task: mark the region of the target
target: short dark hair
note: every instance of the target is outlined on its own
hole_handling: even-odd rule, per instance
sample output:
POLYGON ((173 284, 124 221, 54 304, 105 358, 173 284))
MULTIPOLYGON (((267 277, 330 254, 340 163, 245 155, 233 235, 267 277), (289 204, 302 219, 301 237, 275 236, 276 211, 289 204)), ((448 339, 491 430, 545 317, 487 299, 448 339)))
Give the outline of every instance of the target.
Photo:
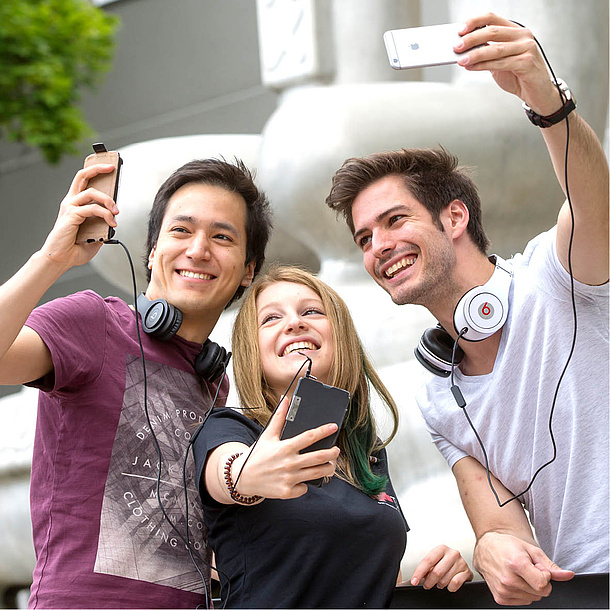
POLYGON ((458 199, 465 204, 469 212, 469 220, 467 231, 473 242, 482 253, 486 253, 489 242, 482 225, 482 216, 481 203, 476 186, 469 176, 466 168, 458 166, 458 159, 443 148, 434 149, 404 149, 373 154, 362 158, 349 158, 333 176, 331 192, 325 201, 330 208, 343 215, 350 229, 354 234, 354 226, 352 214, 352 204, 357 195, 375 182, 387 176, 397 175, 403 178, 405 185, 414 197, 428 210, 437 226, 443 230, 439 215, 453 200, 458 199))
MULTIPOLYGON (((183 186, 193 183, 216 186, 241 195, 245 201, 247 214, 246 221, 246 265, 255 261, 254 278, 258 274, 265 260, 265 251, 272 227, 272 217, 269 203, 265 193, 255 185, 253 174, 240 159, 235 159, 233 163, 229 163, 222 159, 209 158, 190 161, 175 171, 162 185, 156 195, 149 215, 148 230, 144 259, 148 282, 151 278, 151 272, 148 266, 148 258, 158 239, 161 227, 170 198, 183 186)), ((242 296, 246 287, 240 286, 226 307, 242 296)))

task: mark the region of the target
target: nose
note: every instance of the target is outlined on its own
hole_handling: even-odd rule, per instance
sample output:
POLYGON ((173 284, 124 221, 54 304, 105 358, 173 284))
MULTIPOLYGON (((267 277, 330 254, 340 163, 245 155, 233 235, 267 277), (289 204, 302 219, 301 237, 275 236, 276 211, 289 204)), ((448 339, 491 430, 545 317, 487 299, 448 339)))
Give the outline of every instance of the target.
POLYGON ((389 231, 379 230, 374 232, 371 238, 372 242, 372 246, 371 251, 376 258, 381 258, 389 252, 393 250, 395 246, 394 239, 389 231))
POLYGON ((208 260, 210 257, 210 243, 206 235, 202 233, 194 233, 189 241, 186 251, 186 256, 192 259, 201 260, 208 260))
POLYGON ((286 318, 285 332, 289 333, 292 332, 306 330, 307 326, 305 319, 296 312, 294 312, 286 318))

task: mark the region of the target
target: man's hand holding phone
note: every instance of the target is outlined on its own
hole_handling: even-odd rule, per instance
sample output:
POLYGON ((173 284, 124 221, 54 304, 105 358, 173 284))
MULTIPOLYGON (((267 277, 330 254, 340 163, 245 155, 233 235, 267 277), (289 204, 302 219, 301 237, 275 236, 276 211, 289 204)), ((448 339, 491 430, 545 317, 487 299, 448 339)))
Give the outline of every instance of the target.
POLYGON ((41 250, 50 261, 62 267, 64 272, 70 268, 89 262, 102 246, 103 242, 77 244, 77 235, 80 227, 88 218, 101 218, 106 226, 115 227, 117 223, 114 217, 119 211, 112 197, 94 188, 88 188, 89 180, 99 175, 112 173, 116 168, 111 164, 96 164, 79 170, 75 176, 66 197, 62 201, 57 219, 41 250))
POLYGON ((94 152, 85 159, 84 166, 75 176, 68 192, 61 204, 57 219, 41 250, 45 257, 46 262, 56 264, 59 275, 71 268, 88 262, 93 258, 105 241, 111 238, 117 225, 115 216, 119 211, 116 204, 119 176, 122 161, 117 151, 107 151, 102 143, 93 144, 94 152))
POLYGON ((517 96, 540 115, 545 116, 552 114, 561 106, 561 100, 555 86, 551 81, 545 62, 531 31, 512 21, 491 13, 468 19, 460 32, 461 40, 453 49, 460 54, 457 63, 469 71, 489 71, 496 82, 502 89, 517 96))

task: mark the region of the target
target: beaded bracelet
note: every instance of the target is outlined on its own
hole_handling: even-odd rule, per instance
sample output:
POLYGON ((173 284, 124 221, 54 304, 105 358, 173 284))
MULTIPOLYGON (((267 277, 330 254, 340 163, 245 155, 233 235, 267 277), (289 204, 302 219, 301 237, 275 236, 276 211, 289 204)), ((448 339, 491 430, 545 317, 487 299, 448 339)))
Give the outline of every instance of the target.
POLYGON ((262 496, 255 495, 251 496, 246 496, 242 495, 236 491, 232 478, 231 469, 234 460, 243 454, 243 452, 237 453, 230 456, 227 460, 224 467, 224 474, 225 482, 231 497, 234 501, 240 504, 249 505, 253 504, 263 499, 262 496))

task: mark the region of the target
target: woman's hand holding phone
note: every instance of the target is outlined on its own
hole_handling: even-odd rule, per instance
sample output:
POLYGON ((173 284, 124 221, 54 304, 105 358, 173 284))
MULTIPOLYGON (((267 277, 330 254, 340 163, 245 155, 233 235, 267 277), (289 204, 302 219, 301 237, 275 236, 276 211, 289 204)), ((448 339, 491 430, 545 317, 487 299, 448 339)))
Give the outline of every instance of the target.
POLYGON ((301 451, 336 432, 338 428, 335 423, 326 424, 285 440, 280 439, 289 407, 289 399, 284 399, 272 417, 268 425, 252 449, 241 443, 226 443, 215 449, 209 456, 205 473, 207 490, 214 499, 223 503, 232 503, 224 479, 224 464, 233 453, 242 452, 244 453, 233 461, 231 472, 236 491, 244 496, 260 496, 264 498, 291 499, 304 495, 308 489, 306 481, 333 476, 335 469, 335 463, 339 453, 338 447, 303 453, 301 451))

